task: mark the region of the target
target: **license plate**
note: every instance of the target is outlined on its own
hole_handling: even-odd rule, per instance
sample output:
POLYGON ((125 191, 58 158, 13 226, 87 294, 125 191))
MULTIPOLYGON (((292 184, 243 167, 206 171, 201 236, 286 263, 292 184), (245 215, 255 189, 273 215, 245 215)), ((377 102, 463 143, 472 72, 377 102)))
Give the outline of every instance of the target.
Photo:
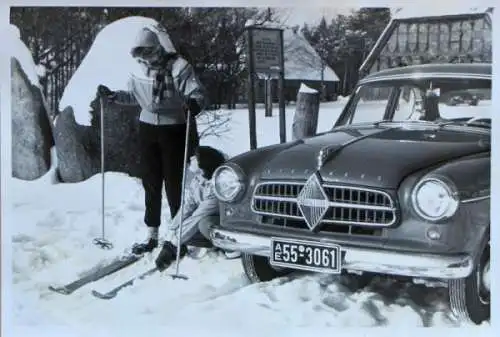
POLYGON ((327 244, 291 239, 271 238, 271 249, 270 264, 274 266, 318 272, 337 274, 341 273, 341 246, 334 244, 327 244))

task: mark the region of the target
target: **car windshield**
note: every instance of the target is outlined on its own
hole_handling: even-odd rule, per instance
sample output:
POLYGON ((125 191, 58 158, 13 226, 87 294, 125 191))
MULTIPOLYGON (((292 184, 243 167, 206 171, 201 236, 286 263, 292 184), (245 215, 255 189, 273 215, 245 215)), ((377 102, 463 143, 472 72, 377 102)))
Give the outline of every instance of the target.
POLYGON ((468 122, 474 126, 491 125, 491 80, 479 79, 469 79, 453 78, 451 79, 400 80, 379 81, 365 84, 358 87, 349 109, 349 124, 384 121, 402 122, 409 121, 424 121, 442 124, 464 123, 468 122))

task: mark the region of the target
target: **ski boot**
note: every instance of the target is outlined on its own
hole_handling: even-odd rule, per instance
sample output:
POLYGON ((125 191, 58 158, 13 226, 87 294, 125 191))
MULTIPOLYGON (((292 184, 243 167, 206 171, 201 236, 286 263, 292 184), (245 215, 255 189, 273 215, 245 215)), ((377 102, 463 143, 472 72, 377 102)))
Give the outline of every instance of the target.
POLYGON ((133 245, 132 249, 132 253, 136 255, 143 255, 143 254, 152 252, 154 249, 158 247, 158 228, 156 227, 149 227, 148 230, 148 234, 147 239, 145 242, 141 243, 137 243, 133 245))

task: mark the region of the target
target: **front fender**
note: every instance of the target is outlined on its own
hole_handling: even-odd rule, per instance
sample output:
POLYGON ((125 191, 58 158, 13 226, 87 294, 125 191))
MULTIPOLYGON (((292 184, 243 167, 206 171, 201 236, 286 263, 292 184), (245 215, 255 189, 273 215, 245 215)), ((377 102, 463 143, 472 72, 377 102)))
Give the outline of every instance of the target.
POLYGON ((427 174, 430 175, 443 176, 453 181, 458 190, 461 202, 466 203, 474 199, 480 199, 489 198, 490 194, 491 176, 490 178, 491 166, 491 159, 490 152, 487 152, 458 159, 440 166, 427 174))
POLYGON ((413 173, 403 181, 398 192, 398 196, 402 206, 402 218, 407 221, 416 221, 428 225, 433 224, 447 233, 446 237, 447 245, 457 251, 464 251, 474 254, 484 248, 484 242, 489 235, 490 219, 490 201, 489 197, 490 187, 490 152, 464 157, 413 173), (443 177, 452 182, 458 190, 460 205, 455 215, 450 218, 433 223, 420 218, 414 210, 410 195, 415 185, 423 178, 431 176, 443 177))
POLYGON ((491 180, 490 176, 491 166, 490 152, 488 152, 464 157, 416 172, 405 178, 399 187, 398 197, 403 203, 411 208, 410 194, 417 183, 423 178, 432 176, 445 178, 453 183, 457 189, 461 203, 466 204, 477 201, 489 200, 491 180))

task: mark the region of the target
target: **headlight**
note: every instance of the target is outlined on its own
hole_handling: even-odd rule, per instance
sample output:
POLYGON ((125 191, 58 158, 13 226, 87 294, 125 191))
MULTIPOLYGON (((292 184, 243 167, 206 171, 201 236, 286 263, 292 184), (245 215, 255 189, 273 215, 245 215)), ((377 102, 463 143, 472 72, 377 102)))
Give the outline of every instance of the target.
POLYGON ((230 202, 234 200, 243 191, 244 187, 243 175, 239 172, 230 166, 224 165, 216 169, 214 173, 214 188, 216 197, 221 201, 226 202, 230 202))
POLYGON ((412 193, 412 200, 413 206, 418 215, 427 220, 432 221, 436 221, 448 218, 454 215, 458 208, 459 204, 458 196, 455 187, 438 178, 423 178, 415 187, 412 193))

